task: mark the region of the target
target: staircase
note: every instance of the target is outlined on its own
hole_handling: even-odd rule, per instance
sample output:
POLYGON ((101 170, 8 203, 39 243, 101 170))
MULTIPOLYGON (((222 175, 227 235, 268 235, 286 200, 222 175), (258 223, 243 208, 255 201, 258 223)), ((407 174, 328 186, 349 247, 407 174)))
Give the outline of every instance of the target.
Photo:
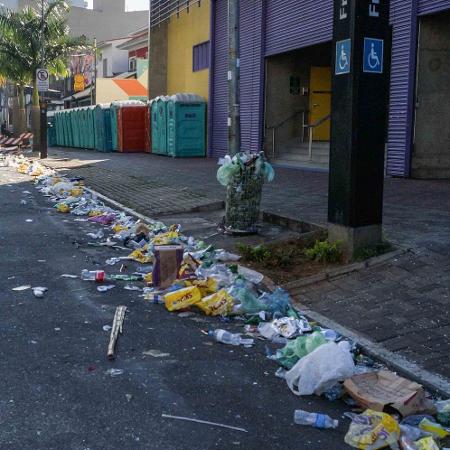
POLYGON ((302 168, 307 168, 321 170, 328 170, 329 164, 329 156, 330 146, 329 142, 314 141, 312 147, 312 159, 309 158, 309 147, 308 142, 301 142, 298 137, 287 142, 278 144, 276 157, 271 162, 274 164, 302 168))

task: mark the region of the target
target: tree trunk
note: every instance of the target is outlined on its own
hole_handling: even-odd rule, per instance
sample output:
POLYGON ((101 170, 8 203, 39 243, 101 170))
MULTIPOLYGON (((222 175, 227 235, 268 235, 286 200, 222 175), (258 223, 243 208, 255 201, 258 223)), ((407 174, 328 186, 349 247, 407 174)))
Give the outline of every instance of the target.
POLYGON ((36 80, 33 78, 33 91, 32 98, 31 115, 31 119, 33 138, 33 152, 40 152, 40 113, 39 98, 39 94, 37 88, 36 80))
POLYGON ((22 133, 26 132, 27 128, 26 115, 25 100, 24 87, 23 85, 19 85, 18 90, 18 130, 16 134, 19 135, 22 133))

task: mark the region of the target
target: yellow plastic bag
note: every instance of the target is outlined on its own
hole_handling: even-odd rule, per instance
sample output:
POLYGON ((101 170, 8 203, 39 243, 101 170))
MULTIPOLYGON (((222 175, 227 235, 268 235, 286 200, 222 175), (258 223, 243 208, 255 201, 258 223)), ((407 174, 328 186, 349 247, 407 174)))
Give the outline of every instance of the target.
POLYGON ((153 281, 153 276, 152 272, 150 272, 148 273, 143 276, 143 280, 149 284, 151 284, 153 281))
POLYGON ((128 256, 129 259, 132 259, 142 264, 148 263, 153 261, 153 257, 150 255, 145 255, 144 252, 147 248, 147 246, 146 246, 142 249, 137 249, 130 253, 128 256))
POLYGON ((173 311, 186 308, 199 302, 202 298, 200 290, 195 286, 190 286, 167 294, 164 296, 165 306, 169 311, 173 311))
POLYGON ((70 207, 66 204, 64 203, 60 203, 56 205, 56 209, 60 212, 62 213, 66 213, 70 212, 70 207))
POLYGON ((117 223, 112 227, 112 231, 115 233, 118 233, 122 231, 127 229, 128 228, 124 226, 119 223, 117 223))
POLYGON ((105 214, 103 213, 105 212, 98 210, 91 210, 88 214, 89 217, 93 217, 97 216, 105 214))
POLYGON ((208 277, 205 281, 205 279, 199 279, 192 281, 192 285, 196 286, 200 289, 202 296, 203 297, 214 293, 217 292, 218 286, 218 281, 213 278, 208 277))
POLYGON ((225 289, 221 289, 221 290, 213 294, 203 298, 196 304, 206 315, 210 315, 214 316, 219 315, 225 315, 229 314, 232 310, 234 302, 232 297, 227 293, 225 289))
POLYGON ((83 193, 83 188, 79 187, 77 187, 71 190, 70 191, 70 195, 74 197, 78 197, 82 195, 83 193))
POLYGON ((152 244, 157 245, 168 245, 172 243, 175 238, 176 240, 179 236, 179 233, 176 231, 167 231, 169 232, 159 234, 154 237, 152 241, 152 244))
POLYGON ((396 420, 386 413, 375 411, 368 409, 360 415, 354 415, 348 431, 345 437, 345 443, 359 449, 366 449, 375 450, 387 447, 391 445, 396 445, 400 435, 400 429, 396 420))
POLYGON ((420 439, 421 440, 415 441, 415 445, 417 449, 418 450, 439 450, 439 447, 431 436, 420 439))

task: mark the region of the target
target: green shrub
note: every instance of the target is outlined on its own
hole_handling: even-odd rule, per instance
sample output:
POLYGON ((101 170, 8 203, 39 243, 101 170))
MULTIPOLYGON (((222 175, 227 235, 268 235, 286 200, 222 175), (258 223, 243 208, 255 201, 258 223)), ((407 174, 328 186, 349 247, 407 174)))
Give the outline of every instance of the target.
POLYGON ((325 263, 337 263, 341 261, 342 257, 341 245, 339 241, 330 244, 326 239, 325 241, 315 241, 314 246, 310 248, 305 250, 306 257, 312 260, 325 263))
POLYGON ((355 253, 354 258, 357 261, 363 261, 370 258, 381 255, 390 251, 394 248, 390 243, 386 241, 382 241, 382 242, 373 246, 368 246, 360 249, 355 253))
POLYGON ((237 248, 238 250, 245 260, 252 262, 259 262, 263 263, 267 261, 271 256, 271 252, 269 248, 263 245, 253 246, 241 244, 237 244, 237 248))

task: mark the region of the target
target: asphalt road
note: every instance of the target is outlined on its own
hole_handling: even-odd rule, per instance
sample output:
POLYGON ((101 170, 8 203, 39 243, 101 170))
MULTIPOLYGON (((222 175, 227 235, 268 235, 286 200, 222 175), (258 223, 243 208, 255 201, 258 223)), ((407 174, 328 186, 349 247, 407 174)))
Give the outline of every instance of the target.
MULTIPOLYGON (((259 340, 253 349, 233 348, 214 342, 200 331, 218 327, 242 330, 242 323, 221 324, 217 319, 209 319, 199 314, 183 318, 167 312, 163 306, 150 304, 118 282, 115 288, 105 293, 97 292, 95 283, 60 277, 63 273, 78 274, 84 269, 105 269, 104 261, 111 256, 123 255, 123 251, 87 246, 87 231, 98 231, 98 225, 74 221, 74 216, 58 214, 26 178, 6 168, 0 168, 0 250, 0 283, 2 294, 0 302, 0 449, 14 450, 161 449, 167 450, 246 449, 321 450, 346 449, 343 439, 349 421, 340 417, 347 408, 343 403, 331 403, 315 396, 299 398, 290 392, 284 381, 274 376, 276 365, 265 357, 265 343, 259 340), (129 310, 119 342, 117 359, 113 362, 106 360, 106 350, 109 333, 102 330, 104 325, 111 324, 116 305, 125 304, 129 310), (293 421, 294 409, 325 412, 341 420, 338 430, 321 430, 295 425, 293 421), (247 429, 247 433, 201 424, 162 418, 163 413, 217 422, 247 429), (30 290, 11 291, 19 285, 46 286, 48 290, 43 299, 35 298, 30 290), (159 358, 142 354, 150 349, 170 354, 159 358), (123 374, 113 377, 107 371, 112 368, 123 369, 123 374)), ((110 271, 119 271, 115 265, 110 271)))

